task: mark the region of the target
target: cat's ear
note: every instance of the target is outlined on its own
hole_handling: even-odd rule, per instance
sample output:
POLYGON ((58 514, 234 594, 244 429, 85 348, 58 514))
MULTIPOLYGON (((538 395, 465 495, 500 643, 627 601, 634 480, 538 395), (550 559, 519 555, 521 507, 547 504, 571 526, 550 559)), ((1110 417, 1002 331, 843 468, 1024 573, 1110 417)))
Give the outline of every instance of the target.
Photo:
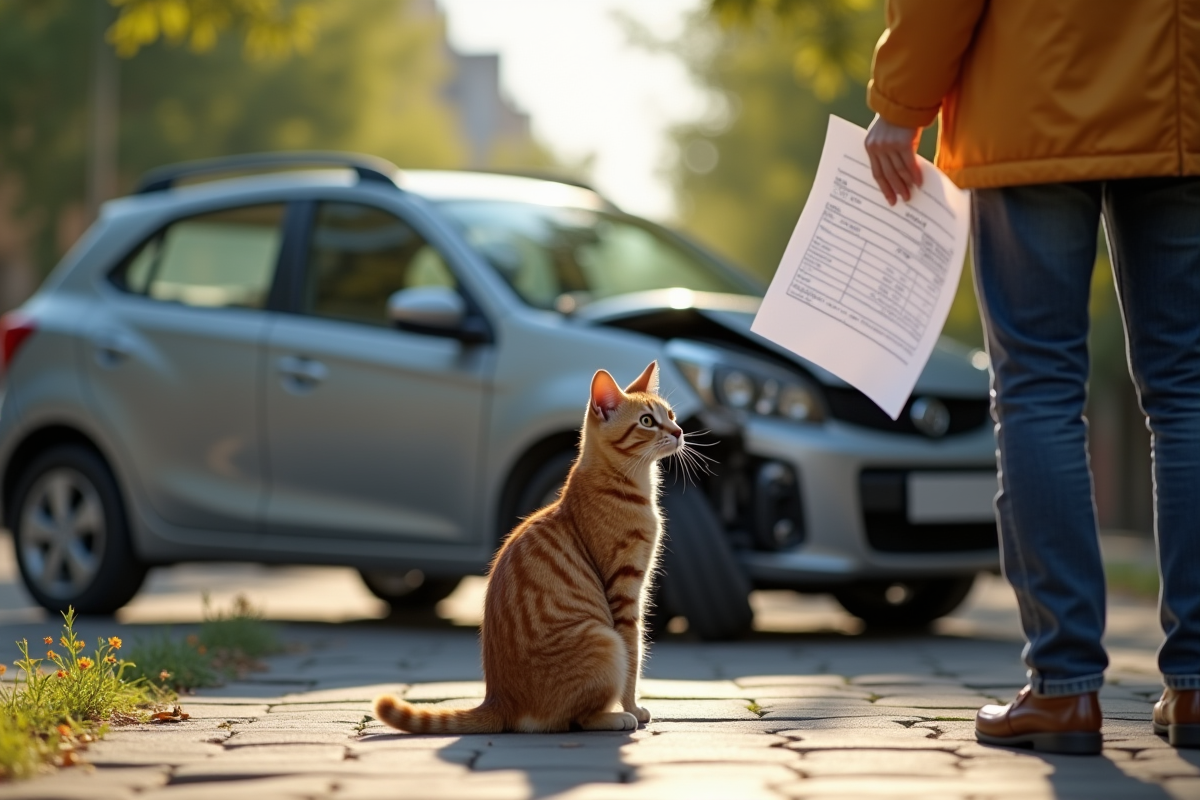
POLYGON ((652 361, 638 378, 633 381, 625 390, 626 394, 636 392, 657 394, 659 385, 657 365, 657 361, 652 361))
POLYGON ((593 413, 603 420, 607 420, 612 413, 624 399, 623 393, 611 375, 606 370, 599 370, 594 375, 591 386, 591 401, 590 406, 593 413))

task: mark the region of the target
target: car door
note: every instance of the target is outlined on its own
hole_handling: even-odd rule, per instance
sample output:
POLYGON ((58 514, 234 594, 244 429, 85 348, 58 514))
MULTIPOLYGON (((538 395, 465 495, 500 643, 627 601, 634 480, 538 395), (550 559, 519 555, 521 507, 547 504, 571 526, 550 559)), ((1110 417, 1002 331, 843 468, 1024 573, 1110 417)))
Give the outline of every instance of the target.
POLYGON ((374 539, 456 543, 480 538, 475 521, 483 424, 492 360, 491 345, 466 344, 452 337, 402 331, 389 324, 387 300, 398 289, 432 285, 457 286, 457 280, 437 248, 409 222, 389 210, 359 203, 330 201, 315 204, 303 274, 298 277, 295 314, 280 315, 269 330, 265 397, 270 479, 267 507, 267 532, 274 535, 345 536, 374 539))
POLYGON ((110 428, 113 440, 126 449, 151 508, 165 521, 184 527, 248 532, 257 530, 264 496, 260 419, 260 365, 267 327, 266 305, 281 250, 285 203, 241 207, 184 217, 171 222, 144 242, 108 278, 118 292, 89 319, 85 361, 89 387, 100 415, 110 428))

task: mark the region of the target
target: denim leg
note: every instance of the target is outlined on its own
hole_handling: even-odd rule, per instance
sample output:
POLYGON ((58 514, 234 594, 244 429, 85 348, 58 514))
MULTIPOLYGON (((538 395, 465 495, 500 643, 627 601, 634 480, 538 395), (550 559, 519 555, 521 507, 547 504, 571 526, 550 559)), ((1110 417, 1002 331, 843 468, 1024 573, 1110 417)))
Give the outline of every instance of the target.
POLYGON ((1110 181, 1104 187, 1104 217, 1126 332, 1130 368, 1151 433, 1155 500, 1155 525, 1161 577, 1160 616, 1166 639, 1159 652, 1159 665, 1166 684, 1175 689, 1200 689, 1200 178, 1164 178, 1110 181))
POLYGON ((1099 689, 1108 660, 1101 643, 1105 617, 1105 588, 1086 442, 1088 304, 1101 208, 1101 186, 1096 182, 975 190, 973 194, 973 256, 976 283, 992 366, 992 409, 999 447, 1000 491, 996 499, 1004 573, 1015 590, 1026 640, 1024 658, 1035 694, 1070 695, 1099 689))

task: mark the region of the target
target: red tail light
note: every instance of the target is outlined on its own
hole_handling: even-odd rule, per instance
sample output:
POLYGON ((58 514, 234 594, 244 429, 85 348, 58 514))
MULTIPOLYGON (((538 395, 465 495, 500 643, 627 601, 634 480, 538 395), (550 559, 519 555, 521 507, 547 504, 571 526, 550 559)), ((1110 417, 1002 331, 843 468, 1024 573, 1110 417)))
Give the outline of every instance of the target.
POLYGON ((20 346, 36 331, 36 324, 32 318, 20 312, 14 311, 3 315, 0 319, 0 342, 2 346, 3 369, 7 371, 20 346))

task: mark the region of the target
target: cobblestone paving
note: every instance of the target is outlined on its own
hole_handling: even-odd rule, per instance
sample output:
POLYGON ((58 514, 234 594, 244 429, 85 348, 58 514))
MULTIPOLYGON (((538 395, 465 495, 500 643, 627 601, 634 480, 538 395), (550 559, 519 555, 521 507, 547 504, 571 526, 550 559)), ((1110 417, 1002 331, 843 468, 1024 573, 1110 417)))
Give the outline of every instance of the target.
MULTIPOLYGON (((1005 586, 992 579, 978 588, 973 609, 924 636, 890 637, 858 633, 850 620, 825 606, 793 606, 791 618, 770 604, 791 602, 770 596, 756 598, 765 629, 746 642, 707 645, 676 635, 654 645, 642 691, 655 720, 637 732, 435 737, 395 733, 370 718, 370 700, 385 690, 417 702, 457 706, 476 704, 483 691, 475 632, 440 621, 285 624, 282 633, 300 649, 271 660, 269 672, 185 699, 187 723, 117 728, 86 754, 91 766, 0 788, 0 798, 135 798, 142 800, 321 798, 461 798, 465 800, 725 798, 1200 798, 1200 751, 1175 751, 1149 731, 1150 704, 1160 689, 1153 658, 1154 609, 1147 604, 1114 603, 1109 643, 1115 664, 1103 693, 1106 751, 1099 757, 1044 756, 976 744, 971 719, 980 703, 1010 699, 1024 679, 1005 586)), ((0 626, 5 639, 36 634, 45 626, 16 623, 0 626)), ((146 628, 128 624, 121 635, 145 635, 146 628)))

